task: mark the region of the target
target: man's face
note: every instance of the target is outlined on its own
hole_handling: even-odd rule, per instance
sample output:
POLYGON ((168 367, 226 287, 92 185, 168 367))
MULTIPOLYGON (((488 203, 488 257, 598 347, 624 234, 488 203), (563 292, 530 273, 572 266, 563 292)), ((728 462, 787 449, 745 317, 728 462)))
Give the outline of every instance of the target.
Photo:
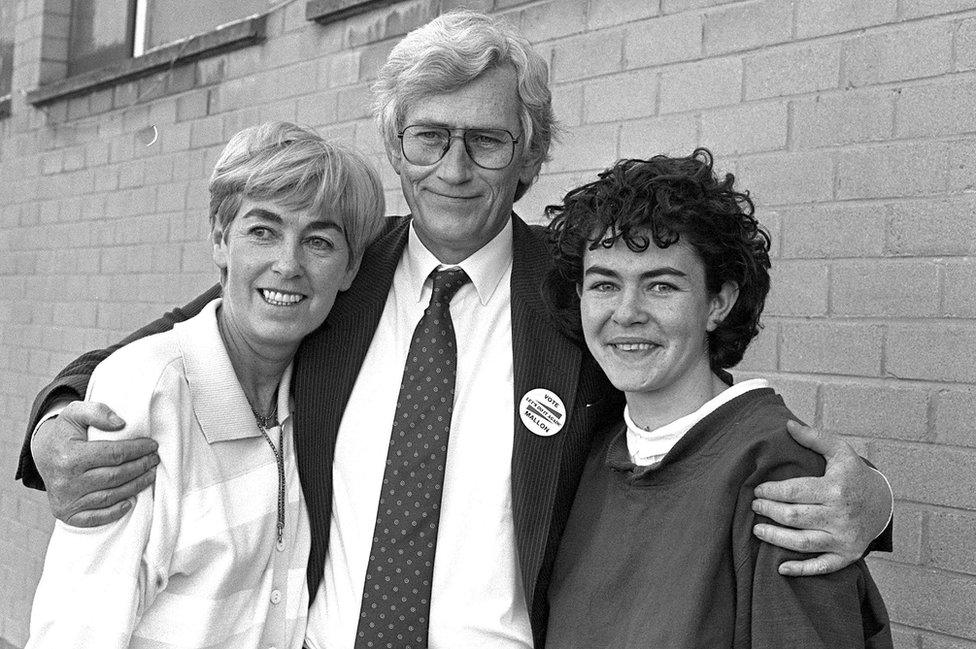
POLYGON ((502 229, 509 218, 519 180, 529 184, 535 176, 541 162, 531 162, 524 156, 527 147, 519 120, 519 101, 516 88, 516 75, 513 68, 505 66, 487 71, 471 83, 452 92, 430 95, 417 100, 407 108, 401 128, 417 124, 441 126, 451 129, 486 128, 507 130, 519 139, 511 163, 503 169, 491 170, 478 167, 468 156, 461 138, 452 138, 450 148, 441 160, 429 167, 412 164, 402 156, 398 141, 388 155, 401 181, 402 190, 412 213, 414 226, 421 241, 442 263, 458 263, 488 243, 502 229))

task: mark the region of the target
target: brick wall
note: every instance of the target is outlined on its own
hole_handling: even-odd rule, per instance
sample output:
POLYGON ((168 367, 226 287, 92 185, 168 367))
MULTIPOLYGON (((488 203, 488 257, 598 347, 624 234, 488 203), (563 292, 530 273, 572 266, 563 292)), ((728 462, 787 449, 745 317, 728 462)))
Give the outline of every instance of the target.
MULTIPOLYGON (((893 617, 899 649, 976 649, 976 221, 976 0, 472 0, 470 7, 504 14, 523 29, 550 62, 556 110, 566 130, 536 187, 516 207, 528 220, 541 221, 541 208, 618 157, 680 152, 705 144, 751 191, 774 240, 774 286, 762 333, 742 365, 745 374, 770 376, 802 417, 826 429, 849 433, 856 447, 890 476, 897 497, 896 552, 870 560, 893 617)), ((274 117, 301 121, 365 150, 383 171, 392 213, 405 209, 368 112, 370 82, 398 36, 458 3, 452 0, 402 1, 326 26, 305 21, 301 0, 271 11, 265 43, 37 109, 16 93, 58 76, 52 39, 64 2, 17 0, 14 115, 0 122, 0 408, 7 424, 0 433, 0 453, 8 479, 0 485, 0 642, 23 646, 33 590, 52 523, 44 497, 11 482, 31 397, 63 364, 85 349, 105 345, 215 281, 206 243, 206 176, 223 142, 243 126, 274 117), (153 124, 159 140, 146 147, 153 124)))

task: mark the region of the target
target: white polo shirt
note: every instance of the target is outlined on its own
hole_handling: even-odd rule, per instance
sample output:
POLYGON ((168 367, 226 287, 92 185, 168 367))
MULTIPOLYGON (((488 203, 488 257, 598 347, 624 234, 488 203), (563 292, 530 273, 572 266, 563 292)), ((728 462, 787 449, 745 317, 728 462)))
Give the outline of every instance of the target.
MULTIPOLYGON (((167 332, 145 338, 119 349, 95 369, 86 399, 104 402, 128 422, 122 431, 111 433, 89 429, 90 439, 150 437, 158 441, 160 461, 154 486, 138 494, 133 509, 119 521, 96 528, 74 528, 57 521, 50 543, 31 615, 29 648, 235 648, 301 649, 308 610, 306 575, 311 536, 295 459, 289 401, 291 366, 286 370, 279 388, 278 414, 282 418, 286 483, 285 531, 282 546, 277 545, 278 472, 275 457, 259 430, 216 328, 217 299, 196 316, 167 332)), ((271 437, 277 445, 278 429, 270 430, 271 437)))

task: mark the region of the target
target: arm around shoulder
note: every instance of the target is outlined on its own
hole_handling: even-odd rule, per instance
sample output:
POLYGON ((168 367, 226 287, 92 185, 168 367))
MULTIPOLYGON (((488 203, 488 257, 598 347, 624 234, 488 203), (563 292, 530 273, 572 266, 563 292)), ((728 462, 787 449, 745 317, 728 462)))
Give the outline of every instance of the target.
POLYGON ((31 438, 42 419, 58 402, 82 400, 86 392, 89 380, 96 366, 119 348, 141 338, 171 329, 174 324, 185 320, 197 314, 208 303, 220 295, 220 286, 214 286, 185 306, 171 311, 109 348, 87 352, 76 359, 58 373, 54 380, 38 393, 33 403, 15 477, 31 488, 45 489, 45 482, 31 452, 31 438))
POLYGON ((866 550, 890 550, 890 529, 892 510, 892 494, 885 478, 855 453, 848 443, 838 436, 801 425, 794 420, 788 423, 789 433, 795 441, 826 462, 826 469, 802 477, 783 479, 771 478, 756 487, 753 509, 772 520, 756 527, 756 535, 764 541, 795 550, 821 554, 801 562, 788 561, 780 568, 783 572, 794 576, 820 574, 843 567, 862 557, 866 550))

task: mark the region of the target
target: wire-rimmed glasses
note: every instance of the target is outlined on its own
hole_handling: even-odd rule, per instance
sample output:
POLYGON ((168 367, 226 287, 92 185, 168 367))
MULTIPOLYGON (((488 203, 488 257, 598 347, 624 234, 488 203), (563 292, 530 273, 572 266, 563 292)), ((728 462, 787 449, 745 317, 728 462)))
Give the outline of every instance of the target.
POLYGON ((453 129, 440 126, 418 124, 408 126, 398 133, 404 158, 412 164, 420 166, 434 165, 442 159, 449 149, 452 139, 462 139, 467 154, 474 164, 485 169, 498 170, 507 167, 514 157, 515 146, 520 140, 507 130, 487 128, 453 129))

